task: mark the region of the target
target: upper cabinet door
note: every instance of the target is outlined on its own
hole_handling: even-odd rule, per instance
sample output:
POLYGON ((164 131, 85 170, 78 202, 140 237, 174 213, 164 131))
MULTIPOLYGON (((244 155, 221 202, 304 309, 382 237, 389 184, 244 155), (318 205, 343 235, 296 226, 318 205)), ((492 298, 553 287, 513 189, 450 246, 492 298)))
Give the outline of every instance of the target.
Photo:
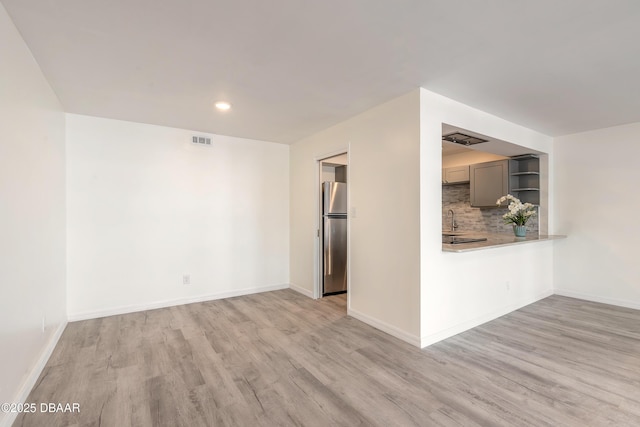
POLYGON ((443 184, 457 184, 462 183, 469 182, 469 165, 460 166, 445 168, 443 170, 443 184))
POLYGON ((502 160, 470 165, 470 198, 472 207, 496 207, 496 200, 508 193, 509 173, 509 160, 502 160))

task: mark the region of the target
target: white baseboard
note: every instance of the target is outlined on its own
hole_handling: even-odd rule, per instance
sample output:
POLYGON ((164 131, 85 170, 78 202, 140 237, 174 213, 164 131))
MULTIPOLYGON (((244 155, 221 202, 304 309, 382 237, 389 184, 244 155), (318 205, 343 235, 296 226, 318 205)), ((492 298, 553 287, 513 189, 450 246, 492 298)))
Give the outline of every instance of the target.
POLYGON ((493 311, 484 315, 432 334, 421 337, 420 347, 423 348, 466 331, 516 310, 540 300, 555 294, 552 290, 548 290, 534 297, 511 304, 498 310, 493 311))
POLYGON ((69 321, 75 321, 84 320, 130 313, 187 304, 241 296, 251 294, 280 290, 289 288, 288 284, 277 285, 262 287, 248 288, 192 297, 179 298, 171 300, 157 301, 148 303, 136 304, 105 309, 72 313, 68 313, 68 317, 69 321))
MULTIPOLYGON (((64 321, 57 328, 50 338, 46 345, 43 349, 40 356, 26 378, 12 402, 15 403, 25 403, 30 393, 47 363, 61 336, 68 322, 64 321)), ((19 414, 16 412, 8 412, 3 420, 1 420, 0 427, 8 427, 12 425, 19 414)))
POLYGON ((294 284, 289 284, 290 289, 291 289, 308 297, 313 299, 314 297, 313 291, 300 287, 294 284))
POLYGON ((348 309, 347 314, 369 325, 386 333, 419 348, 420 344, 420 337, 409 333, 394 326, 352 309, 348 309))
POLYGON ((588 301, 612 305, 640 310, 640 302, 617 299, 613 298, 603 297, 595 295, 578 292, 567 290, 559 289, 555 289, 554 294, 588 301))

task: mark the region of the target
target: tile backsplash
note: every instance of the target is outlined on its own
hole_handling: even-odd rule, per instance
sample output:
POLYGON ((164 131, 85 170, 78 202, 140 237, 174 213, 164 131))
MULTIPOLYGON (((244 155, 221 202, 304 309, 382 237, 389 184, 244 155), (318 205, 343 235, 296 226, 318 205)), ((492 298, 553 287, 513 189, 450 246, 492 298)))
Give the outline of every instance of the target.
MULTIPOLYGON (((462 232, 468 232, 473 231, 487 233, 513 233, 511 224, 504 224, 502 217, 507 211, 507 207, 485 208, 474 208, 470 206, 470 188, 468 184, 448 185, 442 186, 442 231, 449 231, 451 227, 451 217, 447 215, 449 208, 455 212, 455 216, 458 227, 455 231, 462 232)), ((537 215, 527 223, 527 233, 538 234, 538 217, 537 215)))

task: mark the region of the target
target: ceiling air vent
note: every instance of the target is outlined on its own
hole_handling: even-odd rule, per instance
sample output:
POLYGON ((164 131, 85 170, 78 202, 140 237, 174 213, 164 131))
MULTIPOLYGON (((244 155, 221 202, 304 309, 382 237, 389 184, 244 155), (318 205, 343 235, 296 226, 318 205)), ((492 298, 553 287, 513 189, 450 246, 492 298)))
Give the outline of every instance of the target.
POLYGON ((487 140, 457 132, 455 132, 447 135, 443 135, 442 139, 447 141, 463 145, 468 146, 486 142, 489 140, 487 140))
POLYGON ((211 146, 211 138, 207 137, 197 136, 192 136, 192 143, 195 144, 211 146))

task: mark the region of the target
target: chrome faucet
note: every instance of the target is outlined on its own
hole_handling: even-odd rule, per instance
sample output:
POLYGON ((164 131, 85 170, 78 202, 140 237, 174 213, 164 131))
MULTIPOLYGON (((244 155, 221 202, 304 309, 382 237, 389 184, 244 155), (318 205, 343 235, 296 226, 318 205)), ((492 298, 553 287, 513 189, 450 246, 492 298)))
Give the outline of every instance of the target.
POLYGON ((455 232, 455 229, 459 227, 458 226, 455 219, 455 212, 451 209, 449 209, 447 215, 447 216, 451 215, 451 232, 455 232))

